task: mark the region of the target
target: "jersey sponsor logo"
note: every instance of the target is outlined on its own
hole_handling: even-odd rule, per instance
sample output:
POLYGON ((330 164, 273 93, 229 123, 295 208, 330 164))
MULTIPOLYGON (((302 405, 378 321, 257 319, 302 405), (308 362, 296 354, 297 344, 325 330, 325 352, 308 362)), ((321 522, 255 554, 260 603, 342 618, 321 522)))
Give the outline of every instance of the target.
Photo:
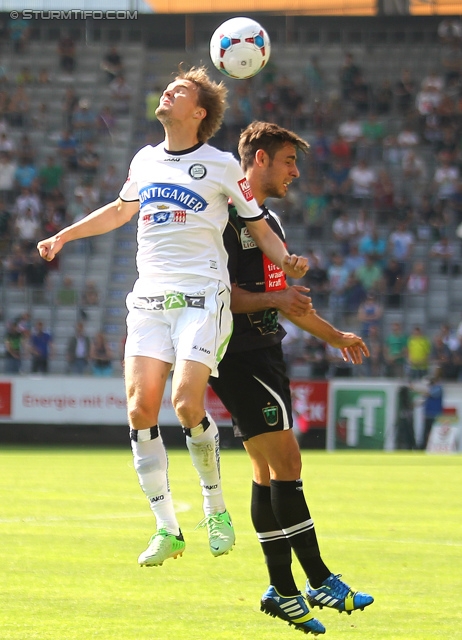
POLYGON ((184 224, 186 223, 187 215, 186 211, 182 210, 178 210, 174 212, 174 217, 173 221, 178 223, 180 224, 184 224))
POLYGON ((206 354, 210 355, 211 351, 203 347, 199 347, 198 345, 193 345, 193 350, 197 350, 200 352, 206 353, 206 354))
POLYGON ((187 220, 187 212, 184 210, 169 211, 167 206, 167 211, 163 210, 161 212, 155 213, 146 214, 142 216, 142 221, 144 225, 154 224, 161 225, 168 224, 174 222, 180 224, 185 224, 187 220))
POLYGON ((190 308, 205 309, 205 295, 200 293, 194 294, 185 294, 181 292, 167 292, 166 294, 157 296, 136 298, 133 303, 133 308, 151 311, 157 311, 170 310, 182 308, 190 308))
POLYGON ((191 177, 195 180, 199 180, 203 179, 206 175, 207 171, 204 165, 197 163, 195 164, 194 164, 190 167, 188 172, 191 177))
POLYGON ((265 291, 277 291, 282 290, 286 288, 286 279, 284 271, 267 258, 267 256, 263 254, 263 264, 265 280, 265 291))
POLYGON ((257 248, 257 245, 255 241, 250 234, 250 233, 247 228, 248 227, 243 227, 240 232, 240 238, 242 249, 244 250, 257 248))
POLYGON ((151 184, 141 189, 139 194, 140 206, 142 208, 147 205, 160 202, 164 204, 169 203, 175 205, 180 205, 187 210, 191 210, 197 212, 204 210, 208 204, 204 198, 195 192, 182 186, 178 185, 162 183, 151 184))
POLYGON ((248 181, 246 178, 244 178, 240 180, 239 179, 238 184, 244 197, 246 201, 251 201, 253 198, 252 190, 248 181))
POLYGON ((278 422, 279 407, 276 404, 275 406, 271 406, 263 408, 262 410, 264 418, 268 426, 276 426, 278 422))

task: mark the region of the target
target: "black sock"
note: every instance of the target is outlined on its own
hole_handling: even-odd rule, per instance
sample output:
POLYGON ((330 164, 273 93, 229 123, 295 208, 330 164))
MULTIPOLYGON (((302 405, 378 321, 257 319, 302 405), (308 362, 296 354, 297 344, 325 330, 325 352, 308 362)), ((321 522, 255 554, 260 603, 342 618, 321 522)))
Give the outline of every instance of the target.
POLYGON ((311 586, 315 588, 319 587, 322 583, 331 573, 321 558, 315 530, 304 495, 302 481, 285 481, 271 480, 270 484, 272 509, 280 527, 284 532, 288 541, 295 553, 306 574, 311 586))
POLYGON ((270 584, 274 586, 281 595, 288 596, 295 595, 299 593, 292 574, 291 565, 291 547, 284 535, 273 513, 271 502, 271 488, 252 482, 251 518, 264 554, 269 576, 270 584))

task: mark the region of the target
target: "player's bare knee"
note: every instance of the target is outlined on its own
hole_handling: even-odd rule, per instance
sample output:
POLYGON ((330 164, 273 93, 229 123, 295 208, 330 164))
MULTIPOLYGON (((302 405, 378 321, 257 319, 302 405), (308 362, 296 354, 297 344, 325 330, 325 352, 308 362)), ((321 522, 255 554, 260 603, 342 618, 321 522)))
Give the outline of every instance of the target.
POLYGON ((172 403, 179 421, 185 428, 193 428, 199 425, 205 414, 205 410, 200 406, 195 403, 190 403, 184 398, 176 401, 172 398, 172 403))

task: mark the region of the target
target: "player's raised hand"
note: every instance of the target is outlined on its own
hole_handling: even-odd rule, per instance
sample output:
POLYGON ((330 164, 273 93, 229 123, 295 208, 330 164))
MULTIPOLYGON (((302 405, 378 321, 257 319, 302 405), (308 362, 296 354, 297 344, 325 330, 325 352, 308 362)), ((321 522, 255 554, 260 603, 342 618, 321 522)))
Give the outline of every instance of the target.
POLYGON ((295 278, 299 278, 305 275, 309 268, 308 259, 302 256, 297 256, 295 254, 284 256, 283 264, 282 266, 285 273, 290 277, 295 278))
POLYGON ((281 291, 273 292, 278 310, 287 315, 291 315, 300 317, 312 313, 317 313, 313 307, 311 298, 306 295, 311 290, 303 286, 297 285, 292 285, 281 291))
POLYGON ((59 236, 53 236, 38 242, 37 247, 39 253, 41 257, 47 261, 52 261, 56 255, 63 247, 63 242, 59 236))
POLYGON ((343 359, 347 362, 351 362, 354 364, 361 364, 363 361, 363 357, 369 357, 369 351, 367 346, 360 337, 353 333, 339 332, 339 334, 332 345, 340 349, 342 353, 343 359))

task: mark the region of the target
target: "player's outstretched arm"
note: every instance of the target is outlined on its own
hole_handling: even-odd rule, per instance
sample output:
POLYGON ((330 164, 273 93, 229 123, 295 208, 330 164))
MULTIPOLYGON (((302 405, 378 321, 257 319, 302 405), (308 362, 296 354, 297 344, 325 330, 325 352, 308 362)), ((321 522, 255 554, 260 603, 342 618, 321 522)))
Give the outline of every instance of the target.
POLYGON ((271 261, 282 269, 288 277, 297 278, 303 277, 308 269, 308 259, 304 257, 293 254, 289 255, 282 241, 273 231, 264 219, 260 219, 255 221, 246 220, 246 225, 249 231, 259 248, 271 261))
POLYGON ((37 248, 41 257, 50 262, 68 241, 104 234, 121 226, 130 220, 139 210, 139 202, 128 202, 118 199, 94 211, 81 220, 65 228, 53 236, 38 242, 37 248))
POLYGON ((343 358, 346 362, 350 361, 354 364, 361 364, 363 360, 363 356, 368 357, 369 353, 368 347, 360 337, 353 333, 340 331, 316 313, 299 316, 288 314, 284 314, 287 318, 297 326, 318 338, 341 350, 343 358))
POLYGON ((260 292, 252 292, 245 290, 234 284, 233 283, 231 295, 231 309, 233 313, 252 313, 268 309, 275 308, 286 314, 290 314, 297 317, 302 316, 308 313, 315 313, 312 304, 311 298, 306 295, 309 291, 308 288, 298 285, 294 285, 280 291, 260 292))

